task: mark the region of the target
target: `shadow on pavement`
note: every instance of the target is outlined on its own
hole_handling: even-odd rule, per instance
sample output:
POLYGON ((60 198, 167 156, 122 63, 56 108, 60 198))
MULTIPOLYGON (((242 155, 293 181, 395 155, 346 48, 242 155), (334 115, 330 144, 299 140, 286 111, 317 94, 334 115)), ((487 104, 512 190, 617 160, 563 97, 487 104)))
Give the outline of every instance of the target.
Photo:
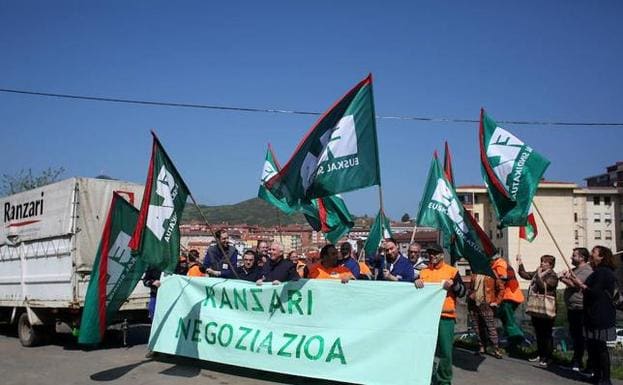
POLYGON ((485 359, 485 357, 481 355, 477 355, 472 351, 460 349, 454 349, 453 354, 453 365, 464 370, 468 371, 472 371, 476 372, 481 364, 485 359))
MULTIPOLYGON (((224 374, 235 376, 244 377, 257 380, 275 382, 284 384, 303 383, 307 385, 344 385, 348 383, 334 381, 310 378, 284 374, 265 371, 241 367, 194 359, 185 357, 162 354, 158 354, 156 360, 160 362, 175 364, 176 365, 160 373, 187 377, 191 377, 178 371, 182 370, 188 374, 189 368, 196 369, 198 374, 203 369, 224 374)), ((207 377, 212 377, 208 374, 207 377)))
POLYGON ((175 365, 167 369, 160 372, 160 373, 165 375, 181 377, 190 378, 198 376, 201 372, 201 368, 197 366, 188 366, 179 364, 175 364, 175 365))
POLYGON ((135 368, 141 365, 150 361, 151 360, 144 360, 137 363, 132 364, 110 369, 96 373, 90 376, 91 380, 96 381, 113 381, 118 379, 126 374, 135 368))

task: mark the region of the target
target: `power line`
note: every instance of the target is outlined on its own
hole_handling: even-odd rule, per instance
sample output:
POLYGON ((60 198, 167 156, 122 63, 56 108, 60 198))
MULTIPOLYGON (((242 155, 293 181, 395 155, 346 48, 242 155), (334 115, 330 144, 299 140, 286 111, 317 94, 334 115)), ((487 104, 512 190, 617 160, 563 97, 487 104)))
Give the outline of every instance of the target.
MULTIPOLYGON (((321 112, 276 109, 257 108, 183 103, 132 99, 65 94, 0 88, 0 92, 26 95, 90 101, 119 103, 171 107, 204 109, 245 112, 262 113, 274 113, 304 115, 321 115, 321 112)), ((623 126, 623 123, 609 122, 569 122, 547 121, 502 120, 498 120, 498 123, 518 125, 573 126, 623 126)), ((471 119, 436 117, 410 116, 391 116, 377 115, 378 119, 418 121, 444 123, 478 123, 479 120, 471 119)))

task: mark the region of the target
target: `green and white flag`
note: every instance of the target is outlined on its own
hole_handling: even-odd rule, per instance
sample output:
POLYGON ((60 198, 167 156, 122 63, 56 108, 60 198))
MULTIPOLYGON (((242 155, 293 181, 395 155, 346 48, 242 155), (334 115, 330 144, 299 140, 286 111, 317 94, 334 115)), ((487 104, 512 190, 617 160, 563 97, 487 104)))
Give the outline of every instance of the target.
POLYGON ((458 198, 455 191, 441 167, 435 153, 431 165, 425 188, 416 219, 418 226, 425 226, 438 229, 444 233, 444 243, 452 242, 453 251, 457 254, 456 257, 463 257, 468 260, 473 272, 493 276, 490 264, 491 258, 495 253, 493 246, 488 238, 469 214, 465 212, 464 208, 458 198))
POLYGON ((526 226, 521 226, 519 229, 519 237, 528 241, 529 242, 533 242, 537 235, 538 231, 535 217, 533 213, 532 209, 530 209, 526 226))
POLYGON ((152 153, 138 222, 129 245, 133 253, 138 253, 146 264, 165 272, 173 272, 178 262, 180 251, 180 233, 179 226, 187 198, 190 193, 186 185, 154 133, 152 132, 153 140, 152 153))
POLYGON ((291 159, 277 174, 267 181, 266 185, 278 199, 283 199, 292 207, 299 207, 315 198, 330 196, 374 185, 380 184, 380 173, 371 74, 352 89, 329 110, 323 115, 298 146, 291 159))
POLYGON ((289 215, 297 211, 288 205, 284 198, 280 199, 276 197, 266 188, 265 183, 271 178, 277 174, 280 168, 278 164, 272 148, 269 143, 264 164, 262 171, 261 181, 258 193, 258 197, 277 208, 286 214, 289 215))
POLYGON ((113 196, 92 270, 85 298, 85 302, 80 325, 80 332, 78 340, 79 344, 96 344, 101 342, 106 328, 112 321, 118 310, 134 289, 147 267, 142 260, 131 254, 128 244, 137 221, 139 211, 119 195, 113 192, 113 196))
POLYGON ((481 109, 481 114, 479 135, 480 145, 481 166, 483 178, 501 226, 522 226, 526 225, 532 201, 537 189, 540 180, 550 163, 549 161, 511 133, 502 128, 481 109))
POLYGON ((365 255, 374 255, 377 251, 383 239, 389 238, 393 237, 389 219, 387 218, 382 210, 380 210, 376 217, 374 222, 370 229, 367 240, 364 245, 365 255))
POLYGON ((311 227, 315 230, 324 233, 326 239, 333 244, 337 243, 342 237, 349 233, 354 225, 353 219, 345 203, 339 194, 334 196, 314 199, 312 205, 307 205, 301 209, 311 227))

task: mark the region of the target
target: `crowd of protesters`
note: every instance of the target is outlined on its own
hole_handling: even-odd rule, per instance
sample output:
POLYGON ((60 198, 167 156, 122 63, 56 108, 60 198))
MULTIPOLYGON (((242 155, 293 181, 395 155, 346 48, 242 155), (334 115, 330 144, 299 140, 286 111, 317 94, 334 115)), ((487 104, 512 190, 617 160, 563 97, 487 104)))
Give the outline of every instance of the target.
MULTIPOLYGON (((379 280, 414 283, 415 288, 422 288, 425 283, 440 283, 447 292, 441 313, 436 353, 439 361, 433 372, 433 382, 439 384, 450 384, 452 380, 452 355, 458 298, 466 296, 469 315, 480 343, 476 354, 503 358, 497 326, 498 319, 507 338, 506 352, 512 354, 527 343, 526 336, 516 318, 516 309, 527 300, 520 287, 517 276, 530 281, 527 301, 532 325, 536 335, 537 355, 530 360, 545 368, 553 364, 553 328, 556 312, 555 297, 560 282, 566 286, 564 294, 569 330, 574 349, 571 369, 582 373, 593 382, 599 384, 610 384, 610 358, 606 343, 616 339, 615 319, 618 284, 615 275, 615 260, 611 250, 602 246, 595 246, 590 253, 586 248, 574 248, 571 259, 574 268, 559 275, 554 270, 556 258, 550 255, 541 255, 539 267, 534 271, 526 271, 520 255, 516 256, 517 275, 512 265, 498 255, 491 259, 493 275, 471 274, 465 285, 457 268, 445 262, 445 253, 443 247, 435 243, 424 246, 418 243, 410 244, 407 257, 401 255, 398 242, 388 237, 374 255, 357 257, 350 242, 344 242, 339 245, 327 244, 320 250, 301 255, 295 249, 286 253, 281 243, 260 241, 255 249, 246 250, 239 258, 238 252, 228 241, 228 233, 224 230, 216 232, 216 243, 208 248, 202 262, 196 250, 190 250, 180 261, 175 273, 190 276, 208 276, 240 279, 261 284, 278 284, 303 278, 316 279, 336 279, 345 284, 352 280, 379 280), (549 297, 554 297, 553 307, 535 311, 530 304, 532 299, 549 297), (584 366, 584 351, 588 356, 584 366)), ((148 271, 143 282, 152 289, 153 299, 150 303, 151 318, 160 276, 148 271)))

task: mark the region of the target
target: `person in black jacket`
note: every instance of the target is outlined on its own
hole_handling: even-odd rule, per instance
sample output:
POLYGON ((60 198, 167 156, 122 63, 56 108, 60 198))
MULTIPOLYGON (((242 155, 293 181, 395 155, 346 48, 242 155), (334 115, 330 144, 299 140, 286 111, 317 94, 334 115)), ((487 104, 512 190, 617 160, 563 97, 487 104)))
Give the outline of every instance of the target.
POLYGON ((142 280, 145 287, 150 288, 150 298, 148 308, 149 319, 153 321, 155 310, 156 300, 158 288, 160 287, 161 270, 151 267, 150 266, 145 273, 142 280))
POLYGON ((261 278, 256 281, 258 285, 262 285, 266 281, 272 282, 275 285, 288 281, 297 281, 299 278, 299 274, 297 273, 296 266, 290 261, 284 258, 283 247, 279 242, 273 242, 270 247, 269 252, 269 261, 264 265, 261 278))
POLYGON ((595 246, 591 252, 590 262, 594 272, 582 283, 575 275, 570 277, 571 281, 579 288, 583 290, 584 332, 589 357, 588 362, 592 364, 592 368, 594 375, 594 383, 601 384, 611 384, 610 375, 610 357, 606 342, 616 340, 616 310, 613 300, 615 289, 617 284, 614 272, 616 267, 613 254, 609 248, 602 246, 595 246))
POLYGON ((243 280, 255 282, 261 278, 261 271, 257 264, 257 258, 256 253, 250 249, 245 251, 242 258, 243 262, 242 266, 236 268, 237 274, 239 278, 243 280))

